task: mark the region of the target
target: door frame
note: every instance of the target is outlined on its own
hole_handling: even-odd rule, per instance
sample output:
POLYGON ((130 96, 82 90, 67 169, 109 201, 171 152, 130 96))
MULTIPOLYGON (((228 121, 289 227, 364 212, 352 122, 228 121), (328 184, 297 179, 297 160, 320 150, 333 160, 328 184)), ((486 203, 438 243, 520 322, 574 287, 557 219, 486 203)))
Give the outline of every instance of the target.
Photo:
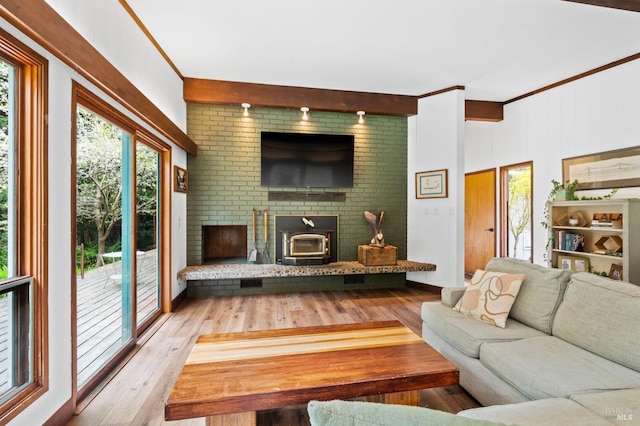
POLYGON ((508 184, 506 178, 509 170, 520 167, 529 166, 531 170, 531 184, 530 188, 531 192, 530 199, 532 209, 531 210, 530 224, 531 232, 531 252, 532 254, 530 260, 533 264, 534 242, 533 223, 533 202, 534 176, 533 161, 526 161, 509 165, 500 166, 499 170, 500 176, 500 198, 499 202, 500 220, 499 239, 500 237, 500 257, 509 257, 509 247, 508 238, 509 234, 508 229, 508 208, 507 204, 508 196, 508 184))
MULTIPOLYGON (((95 389, 103 385, 106 379, 128 355, 135 347, 141 333, 148 329, 162 314, 170 312, 172 307, 171 290, 171 210, 172 179, 171 166, 171 146, 151 134, 137 123, 74 80, 72 84, 71 129, 72 140, 71 147, 72 160, 71 169, 71 202, 70 209, 72 274, 71 278, 71 325, 72 329, 71 344, 72 364, 71 375, 72 391, 71 402, 74 412, 80 411, 85 407, 80 407, 78 402, 94 393, 95 389), (137 303, 135 287, 131 288, 132 312, 131 324, 132 336, 113 358, 106 363, 95 376, 83 385, 82 389, 78 389, 77 366, 77 279, 75 271, 76 247, 76 157, 76 112, 79 104, 131 134, 131 149, 135 151, 136 142, 141 142, 157 151, 160 156, 159 195, 160 205, 158 211, 160 215, 159 227, 160 251, 157 259, 159 264, 158 277, 160 281, 159 290, 159 310, 141 324, 137 325, 136 310, 137 303)), ((136 236, 135 219, 131 227, 132 235, 136 236)), ((135 278, 137 265, 133 262, 132 273, 135 278)), ((132 192, 132 202, 135 207, 135 191, 132 192)), ((135 174, 135 164, 131 172, 135 174)), ((132 249, 135 253, 135 240, 132 249)))
MULTIPOLYGON (((498 209, 497 211, 498 195, 496 190, 497 178, 497 168, 489 168, 487 169, 479 170, 465 173, 465 189, 466 187, 466 180, 467 176, 478 174, 491 172, 493 175, 493 186, 492 190, 494 195, 493 220, 494 237, 493 238, 493 256, 497 256, 497 249, 498 235, 495 234, 499 232, 497 228, 497 221, 498 209)), ((467 232, 466 225, 465 228, 465 250, 466 250, 467 232)), ((464 271, 465 269, 465 277, 469 274, 465 264, 464 271)), ((465 252, 465 263, 466 265, 466 251, 465 252)), ((466 198, 465 200, 465 211, 466 209, 466 198)), ((465 218, 465 226, 466 224, 466 216, 465 218)))

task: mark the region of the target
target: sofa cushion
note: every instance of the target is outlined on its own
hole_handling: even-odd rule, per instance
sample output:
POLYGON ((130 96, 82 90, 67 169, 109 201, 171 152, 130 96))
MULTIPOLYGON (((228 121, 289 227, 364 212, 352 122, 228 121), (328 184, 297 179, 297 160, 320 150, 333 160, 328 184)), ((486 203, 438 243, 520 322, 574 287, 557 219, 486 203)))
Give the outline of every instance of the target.
POLYGON ((544 336, 545 334, 531 327, 526 326, 511 319, 507 319, 505 328, 498 328, 470 317, 465 316, 438 302, 426 302, 422 304, 421 317, 424 322, 431 330, 467 356, 475 358, 479 358, 480 346, 486 342, 502 342, 537 336, 544 336))
POLYGON ((471 279, 469 284, 460 300, 456 304, 454 309, 459 312, 498 327, 504 328, 506 320, 524 279, 524 274, 508 274, 500 272, 494 272, 477 270, 471 279))
POLYGON ((455 287, 443 287, 441 291, 441 301, 445 306, 454 307, 464 294, 467 287, 465 286, 457 286, 455 287))
POLYGON ((561 426, 569 425, 592 426, 600 426, 608 423, 595 413, 575 402, 564 398, 552 398, 515 404, 499 405, 470 409, 459 412, 457 416, 479 419, 497 421, 516 424, 520 426, 550 426, 554 425, 561 426))
POLYGON ((518 273, 523 273, 526 277, 509 314, 511 318, 544 332, 550 335, 554 316, 563 296, 565 289, 572 273, 567 270, 551 269, 525 261, 511 258, 493 258, 487 264, 485 269, 489 271, 497 271, 511 274, 518 273))
POLYGON ((563 301, 556 315, 553 326, 553 334, 561 339, 640 372, 640 287, 629 283, 613 280, 588 273, 573 274, 563 301))
POLYGON ((482 364, 479 359, 467 356, 453 346, 446 340, 434 332, 423 321, 422 332, 423 339, 430 345, 456 366, 459 370, 459 384, 477 400, 481 405, 486 406, 498 404, 515 403, 531 400, 496 375, 482 364))
POLYGON ((480 362, 504 380, 532 399, 540 399, 556 397, 567 397, 573 394, 618 389, 640 388, 640 373, 634 371, 552 336, 543 336, 502 343, 486 343, 480 347, 480 362))
POLYGON ((627 389, 623 390, 616 390, 603 392, 584 394, 572 395, 570 399, 612 422, 618 421, 622 424, 632 424, 632 419, 635 423, 640 422, 640 389, 627 389))
POLYGON ((501 425, 493 421, 470 419, 445 412, 421 407, 387 404, 352 401, 333 400, 335 401, 310 401, 307 408, 312 426, 394 426, 398 425, 407 426, 462 426, 485 425, 501 425))

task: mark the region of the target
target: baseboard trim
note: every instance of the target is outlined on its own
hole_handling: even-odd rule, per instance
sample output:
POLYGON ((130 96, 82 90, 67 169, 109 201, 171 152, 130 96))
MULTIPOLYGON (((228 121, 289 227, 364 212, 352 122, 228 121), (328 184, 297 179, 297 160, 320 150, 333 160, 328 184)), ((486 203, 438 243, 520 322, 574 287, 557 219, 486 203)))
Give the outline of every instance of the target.
POLYGON ((72 399, 68 399, 47 421, 44 422, 43 426, 51 426, 62 425, 67 424, 74 414, 74 405, 72 399))
POLYGON ((184 302, 187 298, 187 289, 185 286, 185 289, 181 292, 172 300, 171 305, 171 312, 174 312, 179 305, 184 302))
POLYGON ((441 294, 442 287, 434 285, 423 283, 407 280, 406 282, 406 286, 409 287, 418 289, 431 293, 439 295, 441 294))

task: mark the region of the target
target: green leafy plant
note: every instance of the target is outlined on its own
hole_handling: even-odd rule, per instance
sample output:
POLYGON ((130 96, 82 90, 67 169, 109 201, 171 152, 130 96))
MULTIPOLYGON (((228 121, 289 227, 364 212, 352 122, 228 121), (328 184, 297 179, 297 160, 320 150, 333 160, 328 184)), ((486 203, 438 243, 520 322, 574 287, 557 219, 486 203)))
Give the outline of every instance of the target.
POLYGON ((613 195, 617 194, 618 188, 614 188, 612 189, 611 189, 610 193, 603 196, 593 197, 582 196, 579 200, 586 200, 584 201, 591 200, 596 200, 611 199, 613 195))
POLYGON ((547 245, 546 243, 544 258, 547 263, 551 265, 551 249, 553 246, 555 240, 555 236, 551 228, 550 219, 550 204, 557 199, 559 195, 563 195, 563 199, 568 200, 579 200, 575 195, 575 192, 579 183, 577 179, 572 182, 567 181, 563 184, 558 181, 559 180, 551 179, 552 188, 545 203, 544 214, 544 219, 541 223, 543 227, 547 230, 548 234, 547 245))

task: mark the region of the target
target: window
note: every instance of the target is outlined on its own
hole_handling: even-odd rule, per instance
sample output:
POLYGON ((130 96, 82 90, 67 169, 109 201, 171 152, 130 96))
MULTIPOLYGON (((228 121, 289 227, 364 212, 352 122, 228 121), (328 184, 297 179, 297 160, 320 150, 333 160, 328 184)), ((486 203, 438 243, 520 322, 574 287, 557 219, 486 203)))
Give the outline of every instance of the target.
POLYGON ((14 417, 48 388, 48 366, 46 326, 47 314, 47 246, 46 133, 45 129, 47 61, 4 31, 0 30, 0 424, 14 417))

